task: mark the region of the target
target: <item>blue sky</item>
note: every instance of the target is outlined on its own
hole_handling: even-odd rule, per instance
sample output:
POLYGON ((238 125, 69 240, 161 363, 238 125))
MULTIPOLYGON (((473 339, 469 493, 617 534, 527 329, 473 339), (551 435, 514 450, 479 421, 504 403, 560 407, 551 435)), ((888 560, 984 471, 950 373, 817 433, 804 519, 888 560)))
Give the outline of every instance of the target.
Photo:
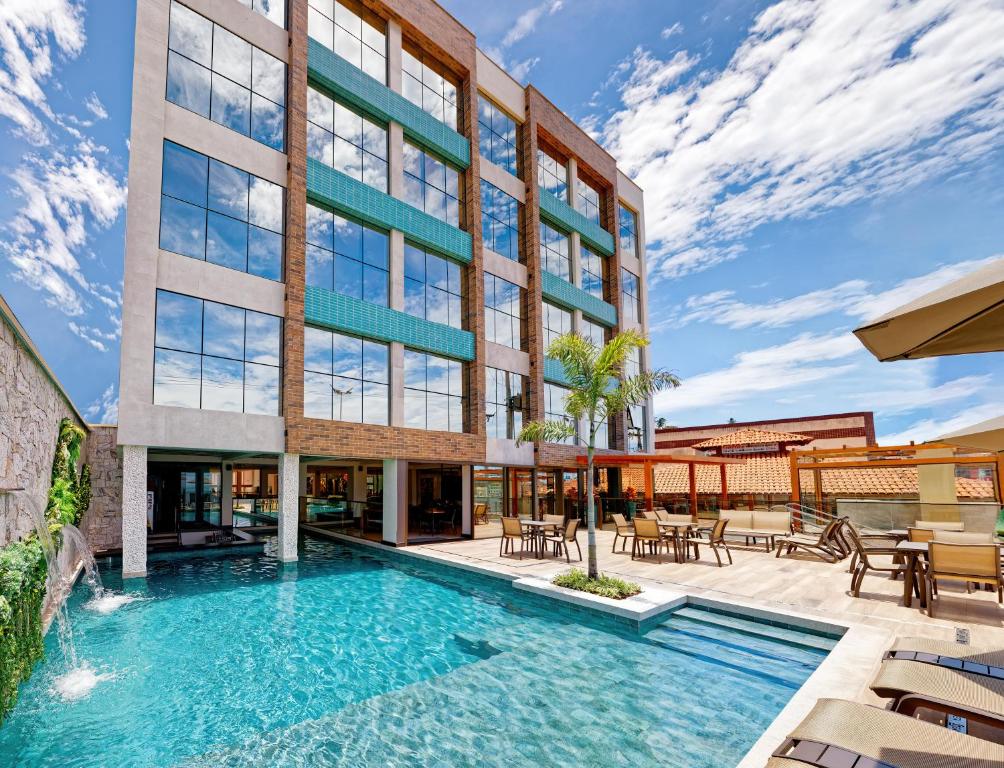
MULTIPOLYGON (((646 191, 654 361, 684 378, 683 388, 659 396, 656 411, 675 425, 874 409, 881 441, 921 440, 999 413, 1004 367, 1000 354, 879 365, 850 335, 850 329, 1004 252, 1004 57, 1004 7, 996 0, 786 0, 778 2, 655 0, 522 0, 488 5, 470 0, 443 0, 443 5, 478 35, 480 46, 590 129, 646 191)), ((0 10, 0 287, 79 407, 95 420, 114 419, 134 4, 126 0, 6 0, 0 10)))

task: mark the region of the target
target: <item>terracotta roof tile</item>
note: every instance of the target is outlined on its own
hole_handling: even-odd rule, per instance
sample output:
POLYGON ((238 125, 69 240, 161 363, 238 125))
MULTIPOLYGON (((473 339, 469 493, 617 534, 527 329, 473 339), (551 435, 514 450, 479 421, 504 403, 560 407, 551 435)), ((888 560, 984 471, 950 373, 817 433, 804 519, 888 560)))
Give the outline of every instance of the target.
POLYGON ((809 443, 813 438, 809 436, 791 433, 744 428, 728 433, 710 438, 694 445, 697 449, 716 447, 748 445, 765 445, 779 443, 809 443))

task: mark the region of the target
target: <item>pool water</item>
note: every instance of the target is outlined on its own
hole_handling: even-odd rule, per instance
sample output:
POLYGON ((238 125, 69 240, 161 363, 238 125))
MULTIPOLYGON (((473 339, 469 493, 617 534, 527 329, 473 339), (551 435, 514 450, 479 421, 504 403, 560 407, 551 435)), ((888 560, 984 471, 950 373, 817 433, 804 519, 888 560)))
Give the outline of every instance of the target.
POLYGON ((141 598, 104 613, 87 609, 87 588, 78 585, 68 607, 78 656, 99 677, 89 695, 67 700, 55 683, 68 670, 53 631, 46 638, 47 658, 21 690, 19 703, 0 730, 0 764, 36 768, 44 766, 241 766, 682 766, 708 768, 734 765, 831 649, 836 639, 688 606, 640 627, 515 590, 509 583, 442 566, 425 565, 403 555, 305 537, 298 565, 284 567, 268 556, 195 557, 150 562, 149 579, 122 582, 110 566, 102 573, 107 587, 141 598))

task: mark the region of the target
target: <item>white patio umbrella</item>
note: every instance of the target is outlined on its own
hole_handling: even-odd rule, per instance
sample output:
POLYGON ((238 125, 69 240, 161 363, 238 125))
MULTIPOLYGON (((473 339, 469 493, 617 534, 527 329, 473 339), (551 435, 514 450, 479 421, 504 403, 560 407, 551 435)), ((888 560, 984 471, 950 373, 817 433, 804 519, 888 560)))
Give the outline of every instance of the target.
POLYGON ((1004 415, 990 419, 936 438, 935 442, 942 442, 963 447, 996 452, 1004 451, 1004 415))
POLYGON ((881 361, 887 361, 984 352, 1004 351, 1004 257, 985 267, 906 304, 854 331, 859 340, 881 361))

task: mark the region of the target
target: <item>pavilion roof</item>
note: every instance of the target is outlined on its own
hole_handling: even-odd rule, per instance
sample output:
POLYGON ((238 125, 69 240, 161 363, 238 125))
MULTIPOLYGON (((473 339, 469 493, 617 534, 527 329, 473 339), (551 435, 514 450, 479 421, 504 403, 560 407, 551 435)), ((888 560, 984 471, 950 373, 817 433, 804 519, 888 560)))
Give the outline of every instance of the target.
POLYGON ((804 444, 810 442, 813 438, 809 436, 799 434, 749 428, 743 428, 732 432, 712 437, 692 446, 699 449, 731 446, 754 445, 762 445, 786 443, 804 444))

